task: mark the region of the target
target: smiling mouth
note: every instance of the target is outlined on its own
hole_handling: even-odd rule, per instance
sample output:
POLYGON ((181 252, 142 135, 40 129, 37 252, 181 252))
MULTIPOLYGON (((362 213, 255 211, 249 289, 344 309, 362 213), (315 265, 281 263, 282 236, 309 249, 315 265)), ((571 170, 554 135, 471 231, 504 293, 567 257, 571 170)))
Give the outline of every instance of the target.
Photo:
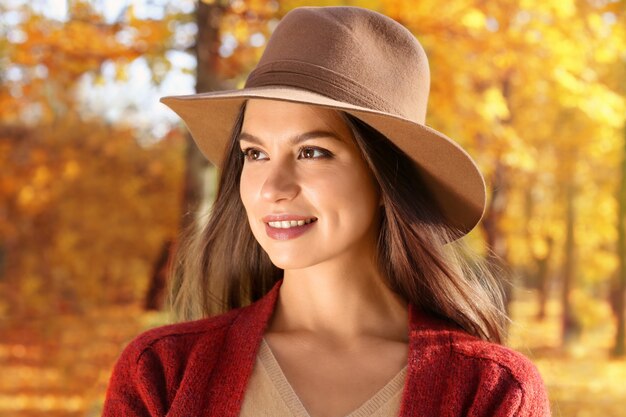
POLYGON ((317 219, 315 218, 310 218, 312 219, 294 221, 296 220, 288 221, 274 221, 266 223, 270 226, 270 227, 282 229, 287 229, 295 227, 297 227, 317 221, 317 219))

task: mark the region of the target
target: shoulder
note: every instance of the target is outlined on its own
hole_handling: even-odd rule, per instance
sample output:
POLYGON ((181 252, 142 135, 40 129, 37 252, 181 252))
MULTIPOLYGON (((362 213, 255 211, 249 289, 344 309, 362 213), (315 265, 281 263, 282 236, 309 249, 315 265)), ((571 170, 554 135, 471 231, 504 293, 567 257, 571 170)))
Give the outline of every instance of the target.
POLYGON ((466 386, 473 387, 473 392, 482 394, 476 398, 477 403, 484 402, 486 408, 496 407, 508 410, 506 414, 511 413, 516 416, 550 416, 549 405, 545 385, 539 370, 531 360, 520 352, 505 346, 479 339, 461 331, 449 331, 450 339, 451 370, 466 386))
POLYGON ((414 396, 436 408, 440 407, 445 408, 445 414, 452 416, 472 415, 478 417, 543 417, 550 416, 550 408, 544 382, 537 368, 528 357, 508 347, 483 340, 468 333, 448 319, 419 312, 413 324, 412 341, 415 350, 411 381, 415 388, 414 396), (419 393, 427 389, 438 395, 421 398, 419 393))
POLYGON ((414 339, 424 346, 427 351, 432 353, 449 367, 465 368, 465 371, 473 373, 498 373, 521 386, 530 383, 542 381, 536 366, 523 354, 513 349, 497 343, 487 341, 470 334, 449 319, 417 311, 413 329, 414 339))
POLYGON ((185 362, 200 349, 207 359, 218 352, 225 338, 227 331, 245 307, 240 309, 236 309, 217 316, 197 320, 166 325, 150 329, 138 335, 128 343, 121 355, 120 360, 138 367, 144 362, 167 362, 169 366, 185 362))
POLYGON ((119 356, 109 380, 102 416, 133 416, 164 415, 176 396, 184 376, 194 369, 204 372, 210 372, 216 364, 220 350, 229 328, 237 319, 242 309, 237 309, 215 317, 163 326, 147 330, 130 341, 119 356))
POLYGON ((508 347, 480 339, 459 331, 450 331, 450 346, 451 354, 455 356, 460 360, 472 363, 474 367, 485 372, 496 372, 506 375, 515 383, 522 387, 530 387, 544 383, 537 368, 528 357, 517 351, 508 347))
POLYGON ((525 356, 514 349, 473 336, 450 320, 442 317, 416 310, 413 314, 412 339, 437 361, 440 367, 444 366, 463 369, 466 373, 475 374, 485 373, 499 374, 503 377, 509 378, 512 382, 522 386, 530 383, 542 381, 536 366, 525 356))

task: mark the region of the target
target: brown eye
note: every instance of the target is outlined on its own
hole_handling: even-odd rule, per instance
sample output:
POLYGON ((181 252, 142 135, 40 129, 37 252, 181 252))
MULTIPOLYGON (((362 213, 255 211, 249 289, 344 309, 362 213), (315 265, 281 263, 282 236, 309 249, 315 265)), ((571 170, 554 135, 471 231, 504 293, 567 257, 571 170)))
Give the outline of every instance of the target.
POLYGON ((257 149, 251 148, 247 148, 242 151, 242 156, 243 154, 244 158, 250 161, 254 161, 266 159, 261 155, 265 155, 260 151, 257 149))
POLYGON ((301 157, 305 159, 316 159, 328 157, 330 156, 330 152, 317 148, 309 147, 305 147, 307 148, 302 148, 300 152, 301 157))

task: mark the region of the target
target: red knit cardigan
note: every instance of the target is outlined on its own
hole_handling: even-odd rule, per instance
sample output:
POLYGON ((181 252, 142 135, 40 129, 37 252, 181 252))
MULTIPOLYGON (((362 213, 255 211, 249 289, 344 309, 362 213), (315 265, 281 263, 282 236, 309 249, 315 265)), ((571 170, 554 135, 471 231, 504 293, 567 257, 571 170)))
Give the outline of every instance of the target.
MULTIPOLYGON (((268 294, 253 304, 215 317, 155 328, 140 335, 125 348, 117 362, 109 382, 102 417, 119 417, 238 417, 264 331, 273 311, 282 281, 279 281, 268 294)), ((409 303, 409 343, 408 366, 399 417, 503 417, 550 416, 550 411, 544 384, 535 366, 521 354, 502 346, 476 339, 448 322, 425 314, 409 303)))

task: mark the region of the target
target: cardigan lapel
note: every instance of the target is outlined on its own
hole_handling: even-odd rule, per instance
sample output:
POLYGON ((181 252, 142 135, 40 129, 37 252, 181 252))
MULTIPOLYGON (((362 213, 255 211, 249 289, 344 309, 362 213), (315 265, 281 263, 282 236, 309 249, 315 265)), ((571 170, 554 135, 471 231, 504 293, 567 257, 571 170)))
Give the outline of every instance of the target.
POLYGON ((441 330, 451 329, 450 325, 446 322, 433 316, 426 314, 409 302, 409 337, 408 370, 403 391, 399 417, 440 417, 441 403, 441 393, 446 382, 447 369, 450 363, 451 344, 449 332, 441 330))
MULTIPOLYGON (((274 310, 282 282, 281 278, 267 294, 256 302, 241 309, 227 333, 220 359, 211 375, 210 388, 205 404, 210 404, 204 416, 236 417, 239 415, 248 381, 251 376, 263 335, 274 310)), ((450 349, 450 337, 448 333, 440 331, 450 327, 446 322, 424 313, 409 302, 409 345, 407 374, 403 390, 399 417, 434 417, 438 415, 441 388, 445 381, 444 375, 449 363, 450 349)))
POLYGON ((248 306, 240 309, 240 313, 234 320, 225 338, 221 355, 211 376, 210 389, 206 403, 210 406, 205 412, 204 417, 238 417, 243 401, 247 383, 252 373, 257 354, 263 335, 274 310, 282 280, 281 278, 265 296, 248 306))

